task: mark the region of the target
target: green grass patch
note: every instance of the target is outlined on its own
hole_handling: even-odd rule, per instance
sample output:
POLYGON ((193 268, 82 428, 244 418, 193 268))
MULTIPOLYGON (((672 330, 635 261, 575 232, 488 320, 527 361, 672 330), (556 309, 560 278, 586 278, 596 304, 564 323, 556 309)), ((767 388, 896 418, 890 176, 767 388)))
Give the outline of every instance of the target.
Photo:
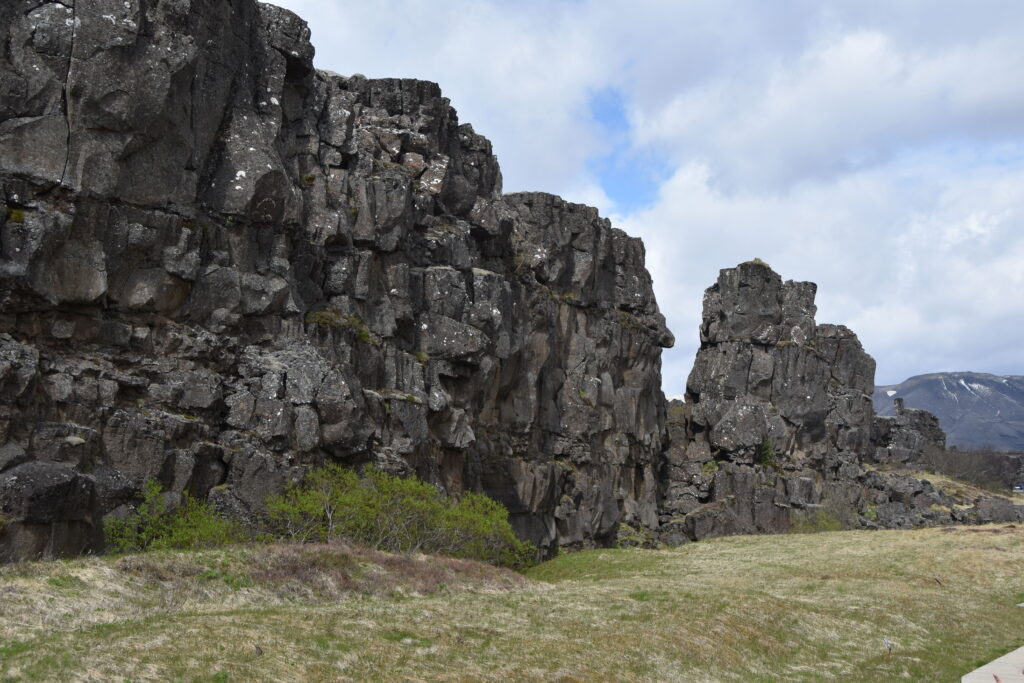
POLYGON ((406 645, 411 645, 419 647, 429 647, 434 643, 431 639, 418 636, 412 632, 401 630, 390 630, 382 633, 381 637, 385 640, 406 645))
POLYGON ((79 578, 69 574, 58 574, 47 579, 47 583, 52 586, 60 589, 71 590, 79 590, 87 587, 87 584, 79 578))
POLYGON ((795 513, 791 528, 791 532, 805 534, 840 531, 842 528, 842 524, 840 520, 826 510, 819 509, 817 510, 807 510, 799 513, 795 513))

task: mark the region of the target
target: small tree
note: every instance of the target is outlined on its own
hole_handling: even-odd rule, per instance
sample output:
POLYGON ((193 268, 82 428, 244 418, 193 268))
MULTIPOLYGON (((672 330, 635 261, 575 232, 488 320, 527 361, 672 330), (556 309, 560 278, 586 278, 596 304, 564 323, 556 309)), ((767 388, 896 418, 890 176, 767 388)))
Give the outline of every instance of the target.
POLYGON ((755 463, 774 468, 780 467, 770 440, 766 435, 762 441, 756 452, 755 463))

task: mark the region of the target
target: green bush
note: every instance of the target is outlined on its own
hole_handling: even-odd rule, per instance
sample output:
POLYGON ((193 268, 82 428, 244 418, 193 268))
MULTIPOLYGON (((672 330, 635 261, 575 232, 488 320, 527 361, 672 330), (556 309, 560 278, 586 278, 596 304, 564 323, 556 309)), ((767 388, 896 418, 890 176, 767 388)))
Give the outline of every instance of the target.
POLYGON ((428 483, 412 478, 394 477, 373 468, 366 469, 362 476, 337 464, 329 464, 309 472, 302 482, 288 487, 281 495, 270 498, 267 503, 271 533, 300 541, 319 542, 341 538, 389 552, 423 552, 475 559, 506 566, 525 567, 534 561, 536 548, 516 537, 508 521, 508 512, 501 504, 483 495, 469 492, 456 501, 428 483))
POLYGON ((246 540, 246 536, 238 524, 218 516, 209 503, 195 499, 186 493, 181 505, 172 511, 168 509, 158 482, 148 479, 143 486, 143 499, 134 513, 120 520, 113 520, 105 524, 105 534, 108 546, 115 552, 136 552, 161 549, 194 549, 218 547, 246 540))
POLYGON ((761 444, 757 450, 754 463, 777 469, 779 465, 769 437, 764 437, 761 444))
POLYGON ((818 509, 819 510, 807 511, 800 515, 792 522, 791 531, 794 533, 814 533, 834 531, 838 531, 842 529, 842 523, 836 516, 824 510, 818 509))

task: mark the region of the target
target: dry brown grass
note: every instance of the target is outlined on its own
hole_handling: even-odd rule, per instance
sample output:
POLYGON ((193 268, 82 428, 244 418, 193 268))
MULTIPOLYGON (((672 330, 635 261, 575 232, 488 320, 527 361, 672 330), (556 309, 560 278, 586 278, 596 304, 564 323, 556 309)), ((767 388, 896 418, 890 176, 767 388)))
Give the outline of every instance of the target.
POLYGON ((1022 643, 1024 587, 1024 527, 1005 526, 724 538, 665 551, 605 550, 564 555, 527 573, 530 580, 474 563, 358 552, 350 559, 323 549, 280 546, 199 554, 88 560, 0 569, 0 676, 39 680, 241 680, 304 681, 331 680, 635 680, 640 681, 949 680, 1022 643), (221 563, 233 572, 245 568, 252 585, 232 587, 228 578, 199 579, 221 563), (883 635, 897 643, 892 657, 886 656, 883 635))
POLYGON ((198 552, 157 552, 113 558, 91 558, 0 567, 0 643, 37 638, 56 631, 71 631, 145 617, 270 607, 300 603, 323 603, 360 596, 423 595, 466 587, 504 589, 525 586, 526 580, 520 574, 474 561, 427 555, 401 556, 346 545, 278 544, 198 552))
POLYGON ((944 491, 953 497, 968 501, 973 501, 981 497, 1008 498, 1020 504, 1024 498, 1010 491, 995 491, 991 489, 983 488, 937 472, 910 472, 912 476, 927 480, 937 488, 944 491))

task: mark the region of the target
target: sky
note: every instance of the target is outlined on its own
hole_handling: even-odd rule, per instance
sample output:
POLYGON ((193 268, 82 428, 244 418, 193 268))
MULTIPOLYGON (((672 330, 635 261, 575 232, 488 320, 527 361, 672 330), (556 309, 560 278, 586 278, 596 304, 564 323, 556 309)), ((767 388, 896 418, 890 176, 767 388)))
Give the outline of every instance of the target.
POLYGON ((818 283, 818 321, 850 326, 877 362, 876 385, 891 384, 926 372, 969 371, 1024 375, 1024 4, 1017 0, 675 0, 518 0, 274 0, 308 20, 318 67, 340 73, 419 78, 438 82, 463 121, 491 140, 502 169, 505 191, 541 190, 596 207, 617 226, 643 239, 658 301, 678 342, 663 354, 663 389, 668 396, 682 394, 697 350, 703 290, 715 282, 719 270, 756 257, 768 262, 784 278, 818 283))

